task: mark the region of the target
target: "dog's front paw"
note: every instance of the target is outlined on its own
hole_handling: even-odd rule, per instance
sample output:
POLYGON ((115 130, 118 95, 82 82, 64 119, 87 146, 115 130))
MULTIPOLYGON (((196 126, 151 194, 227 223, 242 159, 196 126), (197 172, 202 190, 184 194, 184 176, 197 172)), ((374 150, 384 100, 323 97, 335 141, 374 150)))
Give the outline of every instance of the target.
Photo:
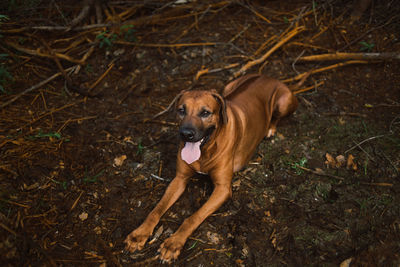
POLYGON ((182 238, 177 235, 172 235, 172 236, 165 240, 161 245, 159 250, 160 254, 160 260, 167 263, 171 263, 172 260, 176 260, 178 257, 185 243, 186 239, 182 238))
POLYGON ((126 238, 124 242, 126 244, 125 249, 126 250, 130 252, 133 252, 137 250, 141 250, 144 246, 151 233, 152 232, 145 228, 147 227, 140 226, 140 227, 131 232, 126 238))

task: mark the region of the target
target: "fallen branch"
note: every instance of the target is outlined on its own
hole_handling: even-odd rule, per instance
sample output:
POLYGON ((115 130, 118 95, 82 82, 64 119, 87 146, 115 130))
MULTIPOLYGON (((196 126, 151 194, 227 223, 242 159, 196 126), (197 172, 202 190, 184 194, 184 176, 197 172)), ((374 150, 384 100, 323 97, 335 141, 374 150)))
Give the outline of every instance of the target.
POLYGON ((264 16, 251 7, 249 6, 251 5, 242 4, 239 2, 237 3, 251 11, 253 13, 258 17, 266 22, 266 23, 271 24, 272 24, 272 22, 264 16))
POLYGON ((349 61, 343 62, 332 65, 317 69, 312 70, 298 75, 292 78, 282 80, 282 82, 286 83, 295 81, 300 80, 306 75, 310 75, 321 72, 337 68, 353 64, 366 64, 371 63, 371 62, 359 60, 351 60, 349 61))
MULTIPOLYGON (((53 56, 52 55, 41 52, 40 49, 32 50, 34 49, 28 49, 20 46, 16 44, 9 41, 5 41, 6 44, 11 47, 19 51, 29 55, 36 56, 44 57, 49 58, 53 58, 53 56)), ((70 56, 63 54, 55 52, 54 55, 55 56, 58 58, 77 64, 84 64, 85 62, 81 59, 82 60, 71 58, 70 56)))
POLYGON ((112 65, 111 63, 109 67, 96 81, 90 86, 89 87, 89 92, 99 84, 107 75, 112 69, 115 65, 113 62, 112 65))
POLYGON ((201 76, 208 73, 213 73, 222 71, 228 69, 236 67, 240 64, 238 63, 235 63, 231 64, 221 68, 211 69, 212 70, 207 69, 203 69, 198 71, 195 77, 196 82, 200 77, 201 76))
POLYGON ((126 45, 130 45, 140 47, 144 47, 169 48, 185 47, 202 46, 212 46, 218 44, 214 42, 196 43, 186 43, 166 44, 144 44, 132 42, 120 41, 116 41, 113 43, 117 44, 126 45))
POLYGON ((17 236, 17 233, 13 230, 7 226, 3 224, 0 222, 0 227, 7 231, 15 236, 17 236))
POLYGON ((320 82, 308 87, 294 91, 293 94, 296 95, 300 93, 304 93, 303 92, 309 91, 324 84, 326 82, 322 81, 320 82))
POLYGON ((386 134, 382 134, 382 135, 375 136, 368 138, 364 140, 359 143, 358 143, 354 146, 344 152, 344 154, 345 154, 357 147, 358 147, 362 144, 369 141, 379 138, 386 136, 386 134))
POLYGON ((372 183, 366 182, 361 182, 361 184, 366 185, 377 186, 388 187, 392 187, 393 185, 392 183, 388 183, 384 182, 375 183, 371 182, 372 183))
POLYGON ((77 25, 89 14, 90 8, 93 4, 93 0, 84 0, 84 5, 81 11, 78 16, 73 19, 70 24, 70 28, 72 28, 77 25))
POLYGON ((175 97, 170 103, 167 108, 153 116, 152 119, 153 120, 158 117, 169 111, 174 105, 180 96, 179 94, 175 96, 175 97))
POLYGON ((18 28, 16 29, 0 30, 0 33, 7 34, 13 34, 20 33, 26 31, 38 30, 41 31, 64 31, 68 30, 75 31, 89 30, 94 29, 107 27, 111 27, 117 25, 117 24, 108 23, 106 24, 94 24, 75 27, 71 29, 71 27, 69 26, 30 26, 18 28))
POLYGON ((63 106, 59 108, 54 108, 47 112, 43 114, 22 126, 19 128, 22 129, 33 124, 47 116, 54 114, 56 112, 58 112, 67 108, 75 105, 79 103, 81 103, 85 101, 85 99, 84 98, 72 103, 70 103, 63 106))
POLYGON ((249 62, 245 65, 238 71, 233 74, 234 78, 235 78, 242 74, 250 68, 255 65, 259 64, 263 62, 274 52, 284 44, 292 38, 301 32, 305 30, 305 27, 301 26, 302 27, 297 27, 291 31, 285 36, 283 38, 261 57, 255 60, 249 62))
POLYGON ((72 80, 65 70, 64 69, 58 57, 56 57, 54 52, 53 50, 47 43, 44 39, 30 35, 28 35, 32 38, 34 38, 40 41, 48 51, 51 56, 55 62, 61 73, 65 79, 68 86, 74 88, 74 90, 81 94, 82 94, 78 86, 74 86, 74 84, 72 80))
POLYGON ((165 181, 169 181, 170 180, 166 179, 154 174, 150 174, 151 177, 158 180, 165 182, 165 181))
MULTIPOLYGON (((39 83, 27 89, 19 94, 15 96, 10 100, 0 105, 0 109, 4 108, 5 107, 14 102, 22 96, 36 89, 41 87, 46 84, 50 82, 61 75, 63 74, 60 72, 59 72, 55 74, 46 79, 39 83)), ((77 66, 73 66, 75 67, 71 67, 64 70, 67 71, 74 69, 77 66)))
POLYGON ((210 8, 210 5, 203 13, 198 19, 196 14, 195 18, 195 22, 194 22, 186 29, 177 37, 175 38, 173 42, 175 42, 179 40, 184 36, 191 30, 196 27, 197 29, 198 27, 198 22, 203 19, 204 16, 206 15, 210 8))
POLYGON ((400 53, 393 52, 373 53, 343 53, 339 52, 337 53, 331 53, 318 55, 314 55, 301 57, 297 60, 300 61, 323 61, 344 60, 351 60, 349 59, 356 60, 400 60, 400 53))
POLYGON ((339 180, 344 181, 345 179, 341 177, 329 174, 328 174, 321 170, 320 171, 316 171, 300 166, 295 166, 299 168, 300 168, 300 169, 311 173, 319 176, 324 176, 332 178, 339 180))
POLYGON ((74 202, 70 209, 70 212, 75 208, 78 203, 84 192, 85 191, 81 191, 79 195, 75 201, 74 202))

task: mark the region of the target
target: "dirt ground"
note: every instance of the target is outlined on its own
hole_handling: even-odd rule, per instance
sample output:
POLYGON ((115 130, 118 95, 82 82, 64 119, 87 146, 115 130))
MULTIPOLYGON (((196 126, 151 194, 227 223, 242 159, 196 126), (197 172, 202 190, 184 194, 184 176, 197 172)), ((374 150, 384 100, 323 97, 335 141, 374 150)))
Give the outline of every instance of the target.
POLYGON ((234 176, 232 198, 202 224, 187 242, 174 266, 400 266, 400 61, 400 8, 396 1, 374 1, 357 21, 350 20, 354 7, 346 1, 202 1, 177 4, 173 1, 96 1, 85 16, 68 29, 84 7, 85 1, 4 1, 0 6, 1 93, 0 99, 0 261, 7 266, 161 266, 156 256, 158 247, 182 222, 205 202, 214 187, 207 176, 194 177, 182 197, 165 215, 156 229, 157 234, 144 250, 131 254, 125 253, 123 241, 128 233, 137 227, 159 200, 174 175, 178 139, 174 111, 153 119, 154 115, 164 110, 181 90, 199 88, 220 90, 245 64, 269 53, 266 58, 242 73, 262 73, 283 80, 296 91, 300 104, 297 112, 281 122, 274 137, 263 141, 248 166, 234 176), (379 58, 302 61, 302 57, 336 52, 379 53, 379 58), (296 88, 297 75, 316 69, 296 88), (24 91, 57 73, 58 77, 28 92, 24 91), (60 70, 80 65, 63 75, 60 70), (283 41, 290 33, 300 31, 283 41))

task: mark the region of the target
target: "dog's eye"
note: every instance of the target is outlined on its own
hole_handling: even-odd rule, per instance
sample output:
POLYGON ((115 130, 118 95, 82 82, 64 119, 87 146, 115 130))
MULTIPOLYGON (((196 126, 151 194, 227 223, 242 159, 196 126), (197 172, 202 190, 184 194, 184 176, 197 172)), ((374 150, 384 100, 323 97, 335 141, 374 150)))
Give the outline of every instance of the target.
POLYGON ((177 112, 179 116, 184 116, 186 113, 185 108, 183 107, 179 108, 178 108, 177 112))
POLYGON ((206 110, 203 110, 202 112, 201 110, 200 117, 205 118, 209 117, 212 113, 206 110))

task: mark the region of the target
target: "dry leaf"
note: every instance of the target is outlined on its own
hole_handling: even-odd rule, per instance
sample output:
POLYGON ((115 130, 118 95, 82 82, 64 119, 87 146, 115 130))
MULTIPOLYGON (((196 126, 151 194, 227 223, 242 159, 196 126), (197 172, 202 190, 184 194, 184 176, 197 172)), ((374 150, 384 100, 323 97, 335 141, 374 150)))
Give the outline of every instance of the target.
POLYGON ((275 248, 277 247, 276 232, 276 230, 274 229, 270 236, 270 238, 269 238, 271 241, 272 246, 275 248))
POLYGON ((88 217, 88 213, 84 212, 82 212, 79 216, 79 217, 81 221, 85 221, 88 217))
POLYGON ((132 137, 128 136, 126 137, 124 137, 123 141, 127 143, 129 143, 135 145, 136 145, 136 143, 132 141, 132 137))
POLYGON ((326 156, 325 154, 327 161, 326 159, 325 163, 327 166, 327 168, 335 168, 336 166, 336 162, 334 158, 328 153, 326 153, 326 156))
POLYGON ((238 259, 236 260, 235 261, 237 266, 240 267, 244 267, 247 265, 245 265, 243 260, 242 259, 238 259))
POLYGON ((239 188, 241 183, 240 179, 238 179, 232 183, 232 187, 235 188, 239 188))
POLYGON ((211 233, 209 230, 207 233, 208 240, 209 239, 212 244, 218 244, 220 241, 221 240, 221 236, 220 235, 216 233, 211 233))
POLYGON ((353 259, 354 258, 349 258, 345 260, 340 264, 340 267, 349 267, 353 259))
POLYGON ((24 190, 29 191, 35 189, 39 187, 39 185, 37 182, 31 185, 29 185, 29 186, 24 183, 23 186, 24 190))
POLYGON ((336 158, 336 168, 340 168, 340 167, 344 166, 344 165, 346 161, 345 157, 342 155, 338 155, 336 158))
POLYGON ((114 159, 114 167, 118 167, 121 166, 126 159, 128 157, 125 155, 123 155, 114 159))
POLYGON ((94 228, 94 232, 98 235, 100 235, 102 233, 101 228, 102 227, 98 226, 94 228))
POLYGON ((320 168, 315 168, 315 172, 322 175, 326 173, 320 168))
POLYGON ((358 168, 357 167, 357 165, 354 161, 355 158, 354 157, 352 154, 349 154, 347 161, 346 167, 348 168, 346 169, 353 169, 355 172, 358 168))

